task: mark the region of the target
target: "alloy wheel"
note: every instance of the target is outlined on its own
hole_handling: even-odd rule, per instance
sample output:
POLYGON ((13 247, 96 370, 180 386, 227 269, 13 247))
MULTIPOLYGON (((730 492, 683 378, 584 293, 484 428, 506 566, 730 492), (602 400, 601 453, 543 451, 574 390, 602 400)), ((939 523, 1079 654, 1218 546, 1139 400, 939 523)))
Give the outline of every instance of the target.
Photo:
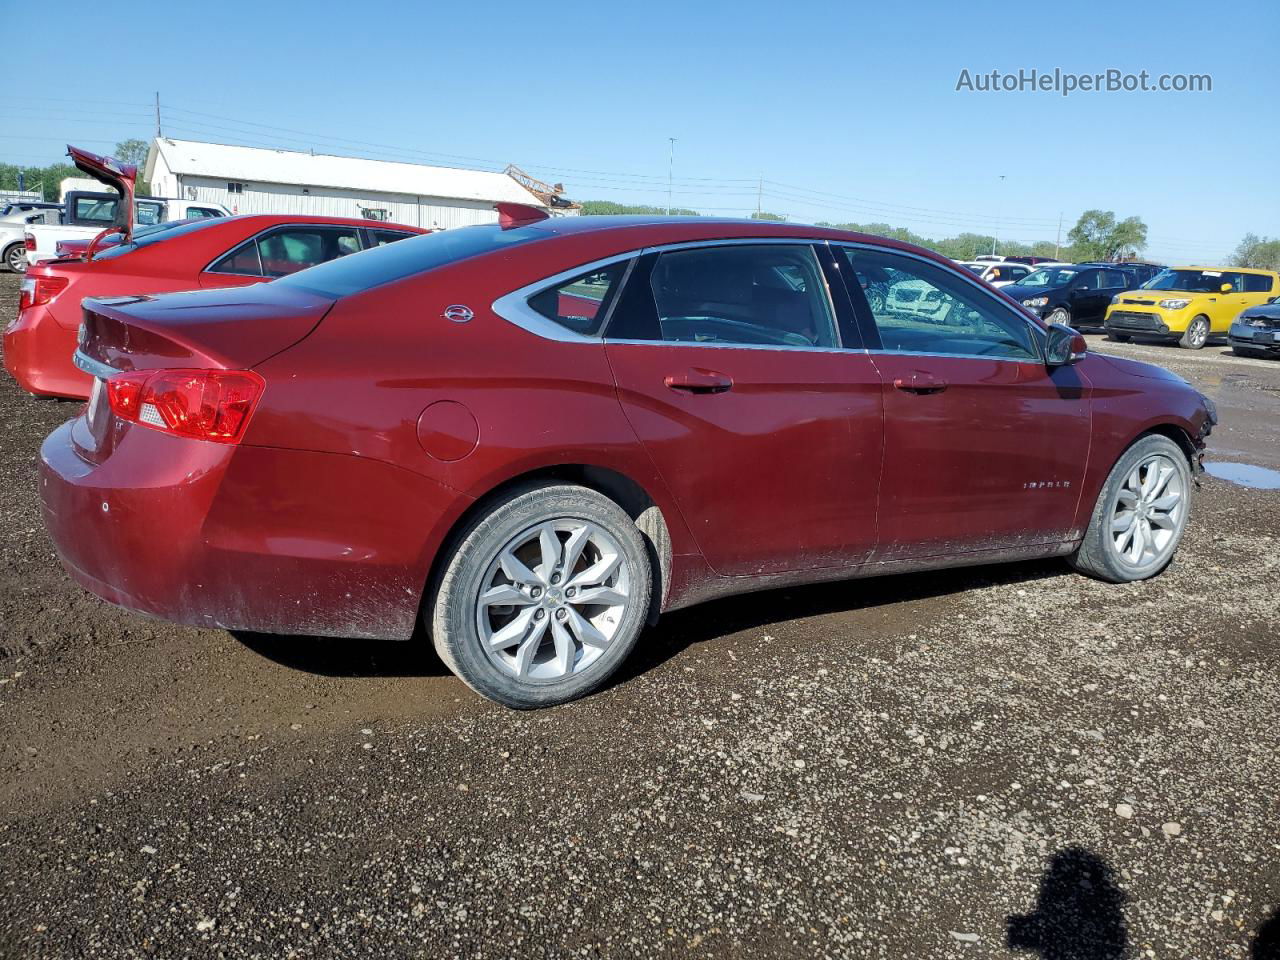
POLYGON ((14 273, 25 273, 28 265, 25 254, 24 248, 20 245, 16 245, 9 250, 6 259, 6 264, 14 273))
POLYGON ((1186 493, 1180 467, 1166 454, 1156 454, 1142 460, 1131 470, 1118 490, 1112 507, 1109 530, 1111 544, 1119 561, 1129 568, 1145 568, 1164 561, 1175 547, 1186 516, 1186 493))
POLYGON ((1059 307, 1054 309, 1046 318, 1047 323, 1051 323, 1069 324, 1070 317, 1067 311, 1059 307))
POLYGON ((1188 340, 1190 345, 1194 348, 1199 348, 1204 346, 1207 341, 1209 332, 1208 324, 1202 319, 1198 318, 1192 321, 1192 325, 1188 332, 1188 340))
POLYGON ((479 640, 488 658, 507 674, 523 683, 551 684, 589 669, 611 645, 630 603, 630 572, 621 547, 603 527, 580 518, 558 518, 529 527, 508 541, 489 564, 474 609, 479 640))

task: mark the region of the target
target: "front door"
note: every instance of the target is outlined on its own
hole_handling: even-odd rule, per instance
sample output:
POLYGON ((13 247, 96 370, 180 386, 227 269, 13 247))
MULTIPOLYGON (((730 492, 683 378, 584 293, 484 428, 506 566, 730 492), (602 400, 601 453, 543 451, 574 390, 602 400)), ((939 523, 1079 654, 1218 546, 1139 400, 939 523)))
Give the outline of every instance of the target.
POLYGON ((1026 318, 978 284, 921 257, 870 247, 842 247, 848 290, 865 322, 865 335, 883 382, 885 425, 884 469, 880 492, 878 560, 896 560, 1046 544, 1069 539, 1089 450, 1090 419, 1087 386, 1074 366, 1047 370, 1041 358, 1041 334, 1026 318), (862 290, 875 282, 919 285, 943 304, 931 317, 892 308, 892 300, 876 298, 873 310, 862 290))
POLYGON ((846 565, 867 559, 876 543, 876 501, 881 468, 882 402, 879 378, 867 354, 845 349, 815 250, 809 243, 772 242, 708 245, 644 255, 637 262, 606 329, 606 352, 626 415, 673 494, 709 565, 722 576, 747 576, 846 565))

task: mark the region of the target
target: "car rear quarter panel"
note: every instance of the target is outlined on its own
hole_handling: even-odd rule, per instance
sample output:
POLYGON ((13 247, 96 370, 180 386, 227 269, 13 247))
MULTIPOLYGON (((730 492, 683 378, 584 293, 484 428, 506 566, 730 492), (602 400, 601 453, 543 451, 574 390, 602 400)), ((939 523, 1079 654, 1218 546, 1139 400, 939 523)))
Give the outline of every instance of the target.
MULTIPOLYGON (((644 490, 663 513, 674 555, 698 553, 671 497, 622 412, 602 344, 553 342, 516 327, 492 312, 491 302, 508 291, 565 267, 542 263, 495 263, 490 256, 340 299, 314 332, 302 342, 254 368, 266 379, 266 390, 244 442, 248 444, 332 452, 385 462, 445 485, 459 495, 457 508, 443 525, 421 530, 422 548, 418 565, 423 581, 453 522, 469 504, 515 478, 562 465, 600 467, 623 475, 644 490), (444 400, 463 406, 475 420, 474 448, 460 456, 451 448, 445 460, 426 451, 417 425, 427 408, 444 400), (471 322, 457 323, 443 317, 446 306, 463 303, 475 313, 471 322)), ((581 262, 609 254, 587 253, 581 262)))

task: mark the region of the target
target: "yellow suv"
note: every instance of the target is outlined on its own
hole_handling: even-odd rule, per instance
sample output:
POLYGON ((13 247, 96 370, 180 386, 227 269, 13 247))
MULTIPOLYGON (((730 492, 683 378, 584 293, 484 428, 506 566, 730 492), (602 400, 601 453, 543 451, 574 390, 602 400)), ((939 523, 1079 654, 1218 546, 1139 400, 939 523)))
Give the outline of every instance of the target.
POLYGON ((1172 267, 1162 271, 1138 289, 1121 293, 1113 297, 1103 323, 1111 340, 1127 341, 1134 336, 1176 340, 1184 348, 1201 349, 1213 335, 1225 335, 1234 319, 1242 310, 1265 303, 1280 292, 1280 275, 1273 271, 1240 268, 1172 267))

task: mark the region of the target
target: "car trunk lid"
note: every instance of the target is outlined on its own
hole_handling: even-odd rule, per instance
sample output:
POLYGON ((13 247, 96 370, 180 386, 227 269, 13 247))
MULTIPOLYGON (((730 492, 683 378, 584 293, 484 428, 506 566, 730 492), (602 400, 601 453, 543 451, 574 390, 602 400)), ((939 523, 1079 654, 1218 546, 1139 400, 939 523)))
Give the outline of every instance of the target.
POLYGON ((67 153, 77 168, 120 193, 120 199, 116 207, 112 228, 121 231, 124 243, 131 236, 135 221, 135 189, 138 170, 135 165, 124 163, 113 158, 99 155, 68 145, 67 153))

